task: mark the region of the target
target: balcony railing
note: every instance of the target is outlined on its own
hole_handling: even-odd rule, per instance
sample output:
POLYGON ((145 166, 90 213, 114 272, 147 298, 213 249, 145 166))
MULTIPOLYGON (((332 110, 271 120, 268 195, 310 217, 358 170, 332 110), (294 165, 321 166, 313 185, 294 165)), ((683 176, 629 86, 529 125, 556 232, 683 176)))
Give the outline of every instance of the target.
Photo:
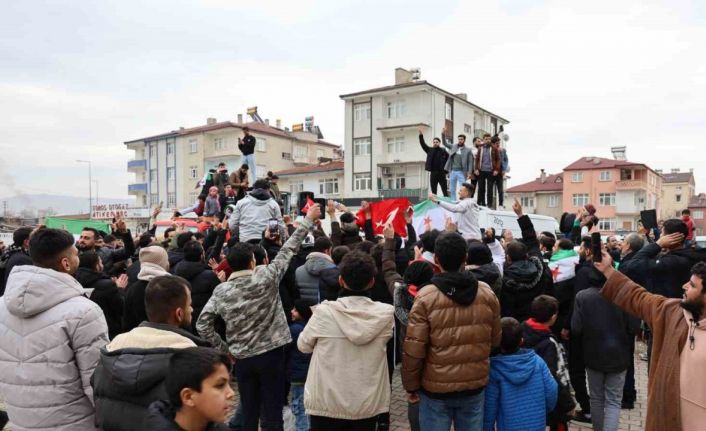
POLYGON ((426 199, 428 193, 428 189, 417 189, 406 188, 402 189, 379 189, 380 197, 385 199, 394 198, 400 198, 405 197, 410 199, 411 201, 416 202, 426 199))
POLYGON ((128 184, 128 193, 130 194, 147 193, 147 183, 135 183, 131 184, 128 184))
POLYGON ((647 182, 640 180, 625 180, 616 182, 616 190, 642 190, 647 189, 647 182))
POLYGON ((146 160, 142 159, 140 160, 132 160, 128 161, 127 165, 128 171, 146 170, 147 165, 146 160))

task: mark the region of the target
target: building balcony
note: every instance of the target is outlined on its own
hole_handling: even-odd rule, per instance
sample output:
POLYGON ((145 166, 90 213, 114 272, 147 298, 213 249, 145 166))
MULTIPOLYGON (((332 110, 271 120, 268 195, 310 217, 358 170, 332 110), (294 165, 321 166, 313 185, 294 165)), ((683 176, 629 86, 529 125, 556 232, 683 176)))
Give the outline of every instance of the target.
POLYGON ((128 184, 128 194, 134 194, 132 195, 141 194, 146 194, 147 192, 147 183, 134 183, 132 184, 128 184))
POLYGON ((380 197, 385 199, 396 198, 408 198, 414 203, 418 202, 427 198, 428 194, 428 189, 408 188, 402 189, 379 189, 380 197))
POLYGON ((615 182, 617 190, 647 190, 647 183, 642 180, 625 180, 621 181, 615 182))
POLYGON ((319 160, 315 157, 310 157, 307 155, 298 155, 294 154, 291 159, 295 165, 295 166, 314 165, 319 164, 319 160))
POLYGON ((147 161, 143 159, 139 160, 132 160, 128 161, 127 166, 129 172, 135 172, 142 171, 146 170, 147 166, 147 161))

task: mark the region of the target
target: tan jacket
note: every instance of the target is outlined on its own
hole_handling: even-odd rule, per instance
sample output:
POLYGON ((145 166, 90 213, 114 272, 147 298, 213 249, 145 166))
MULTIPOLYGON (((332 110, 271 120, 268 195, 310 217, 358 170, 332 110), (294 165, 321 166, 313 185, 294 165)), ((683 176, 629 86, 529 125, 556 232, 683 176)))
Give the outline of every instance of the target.
POLYGON ((427 286, 418 293, 411 311, 403 349, 402 382, 405 389, 410 392, 422 389, 430 393, 445 394, 479 389, 485 386, 488 381, 491 347, 499 347, 501 338, 500 309, 498 299, 486 283, 478 282, 477 296, 469 306, 460 305, 445 295, 434 285, 427 286))
POLYGON ((390 411, 390 388, 386 356, 386 344, 393 334, 394 319, 392 306, 359 296, 347 296, 334 301, 326 301, 313 308, 313 315, 298 339, 297 346, 302 353, 313 353, 304 390, 304 402, 307 415, 352 420, 369 418, 390 411))

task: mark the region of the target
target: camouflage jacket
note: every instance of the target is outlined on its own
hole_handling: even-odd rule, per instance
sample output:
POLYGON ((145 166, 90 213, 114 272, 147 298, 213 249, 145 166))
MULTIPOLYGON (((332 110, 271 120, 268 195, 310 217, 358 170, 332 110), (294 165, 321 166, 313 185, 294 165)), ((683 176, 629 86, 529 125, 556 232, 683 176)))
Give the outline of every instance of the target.
POLYGON ((224 352, 229 352, 237 359, 244 359, 268 352, 291 342, 291 337, 278 290, 280 282, 288 268, 291 259, 297 252, 304 238, 313 226, 312 222, 305 218, 298 228, 282 247, 273 261, 268 265, 257 266, 254 270, 246 270, 233 272, 227 281, 217 286, 198 319, 196 326, 198 333, 216 348, 224 352), (221 316, 226 323, 226 338, 225 342, 216 332, 214 326, 216 316, 221 316))

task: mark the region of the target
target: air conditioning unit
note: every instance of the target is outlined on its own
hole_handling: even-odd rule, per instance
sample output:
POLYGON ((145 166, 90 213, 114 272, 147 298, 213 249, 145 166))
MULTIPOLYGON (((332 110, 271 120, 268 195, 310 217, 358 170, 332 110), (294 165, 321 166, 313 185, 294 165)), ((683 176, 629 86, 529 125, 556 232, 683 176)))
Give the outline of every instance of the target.
POLYGON ((392 169, 389 167, 382 167, 382 175, 385 176, 391 176, 392 174, 392 169))

